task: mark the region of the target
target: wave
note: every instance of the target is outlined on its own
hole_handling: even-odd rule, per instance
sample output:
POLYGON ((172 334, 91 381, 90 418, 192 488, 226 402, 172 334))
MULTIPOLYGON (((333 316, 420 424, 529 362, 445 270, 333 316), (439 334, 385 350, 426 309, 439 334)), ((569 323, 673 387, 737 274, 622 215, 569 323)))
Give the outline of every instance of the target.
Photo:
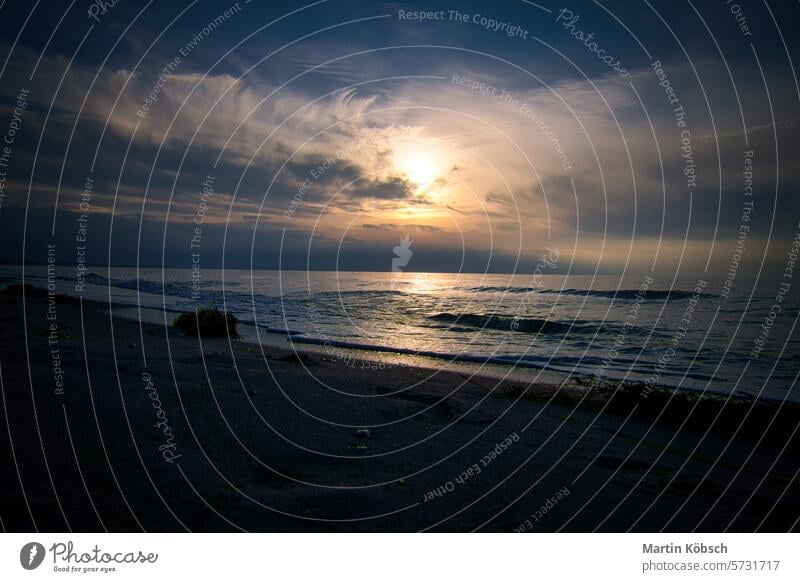
POLYGON ((328 338, 324 339, 301 335, 292 335, 287 338, 290 343, 316 345, 329 349, 333 347, 347 349, 374 352, 386 352, 455 361, 484 364, 488 363, 503 364, 510 364, 522 367, 538 368, 543 369, 551 366, 551 360, 546 357, 505 355, 487 356, 465 353, 451 353, 389 346, 374 344, 369 344, 338 340, 328 338))
MULTIPOLYGON (((478 293, 493 293, 558 295, 581 296, 622 300, 635 300, 639 295, 640 289, 598 290, 589 290, 573 288, 564 289, 500 286, 473 286, 459 288, 460 290, 478 293)), ((109 278, 92 272, 85 275, 84 280, 87 284, 115 287, 160 295, 183 297, 192 297, 193 285, 189 283, 175 283, 156 281, 145 279, 123 279, 109 278)), ((285 294, 285 299, 322 299, 348 296, 369 299, 378 299, 395 296, 408 296, 414 294, 396 289, 360 289, 317 292, 310 296, 306 293, 302 294, 285 294)), ((643 301, 671 301, 689 298, 695 295, 694 291, 675 289, 671 290, 648 290, 644 296, 643 301)), ((195 283, 194 290, 220 285, 221 281, 203 279, 195 283)), ((713 298, 719 295, 707 293, 699 293, 700 298, 713 298)), ((200 290, 201 294, 217 295, 221 296, 221 292, 207 292, 200 290)), ((74 277, 58 277, 65 280, 74 280, 74 277)), ((482 327, 493 327, 494 323, 490 323, 482 327)))
POLYGON ((240 318, 239 323, 256 326, 268 333, 289 336, 296 336, 303 335, 307 332, 304 331, 291 329, 283 327, 277 327, 271 326, 265 323, 257 323, 251 320, 241 320, 240 318))
POLYGON ((476 286, 472 287, 462 287, 459 289, 472 292, 495 293, 510 293, 514 294, 535 292, 537 290, 532 287, 487 286, 486 286, 476 286))
MULTIPOLYGON (((640 296, 641 291, 637 289, 601 290, 561 289, 547 289, 538 291, 539 293, 550 294, 583 295, 593 297, 625 299, 635 299, 640 296)), ((648 290, 643 295, 643 300, 677 300, 690 298, 696 295, 702 298, 710 298, 717 297, 717 295, 708 293, 697 293, 693 291, 675 289, 671 290, 648 290)))
MULTIPOLYGON (((534 293, 549 295, 560 295, 583 296, 627 300, 637 299, 640 289, 598 290, 590 290, 571 288, 560 289, 525 287, 481 286, 461 288, 471 292, 494 293, 509 293, 513 294, 534 293)), ((648 290, 644 295, 644 301, 678 300, 693 297, 696 292, 677 289, 671 290, 648 290)), ((704 298, 719 297, 715 294, 701 293, 697 296, 704 298)))
MULTIPOLYGON (((222 292, 217 290, 210 290, 209 287, 220 285, 221 281, 202 279, 196 282, 175 283, 152 280, 142 278, 138 279, 124 279, 110 278, 91 272, 84 276, 84 283, 92 285, 131 290, 137 290, 143 293, 173 297, 201 299, 205 301, 222 301, 222 292)), ((232 292, 226 291, 225 296, 230 297, 242 295, 249 298, 249 295, 238 292, 232 292)), ((75 281, 75 277, 58 277, 63 280, 75 281)), ((236 283, 231 286, 241 286, 236 283)), ((226 281, 226 289, 228 285, 226 281)))
MULTIPOLYGON (((192 291, 191 285, 184 284, 164 283, 157 281, 152 281, 145 279, 120 279, 110 278, 91 272, 84 276, 84 283, 93 285, 118 288, 132 290, 138 290, 145 293, 182 297, 191 297, 192 291)), ((65 277, 66 280, 76 280, 73 278, 69 277, 65 277)))
POLYGON ((463 327, 484 328, 527 333, 565 333, 571 330, 575 330, 575 325, 536 318, 524 318, 502 315, 496 315, 439 313, 429 316, 427 319, 463 327))
MULTIPOLYGON (((374 289, 370 290, 362 289, 360 290, 347 290, 325 291, 313 293, 313 298, 336 298, 348 296, 359 297, 373 297, 377 298, 389 296, 408 296, 413 294, 407 292, 394 289, 374 289)), ((311 297, 308 293, 304 293, 300 296, 306 299, 311 297)), ((288 293, 286 296, 290 296, 288 293)))
MULTIPOLYGON (((571 356, 562 356, 554 357, 545 355, 525 354, 485 355, 464 352, 454 353, 406 348, 314 337, 302 335, 291 335, 286 338, 291 344, 304 344, 320 346, 328 350, 335 348, 373 352, 393 353, 475 364, 491 364, 553 371, 567 373, 574 377, 592 378, 593 374, 604 362, 603 357, 571 356)), ((657 364, 639 359, 626 359, 617 362, 616 369, 607 371, 605 376, 610 380, 643 381, 657 364)), ((658 385, 662 388, 672 386, 670 381, 679 378, 692 378, 708 381, 712 377, 702 374, 686 374, 677 372, 673 373, 664 373, 661 377, 664 382, 658 385)), ((697 390, 690 387, 681 385, 681 390, 697 390)), ((703 392, 714 392, 713 388, 707 386, 703 392)))

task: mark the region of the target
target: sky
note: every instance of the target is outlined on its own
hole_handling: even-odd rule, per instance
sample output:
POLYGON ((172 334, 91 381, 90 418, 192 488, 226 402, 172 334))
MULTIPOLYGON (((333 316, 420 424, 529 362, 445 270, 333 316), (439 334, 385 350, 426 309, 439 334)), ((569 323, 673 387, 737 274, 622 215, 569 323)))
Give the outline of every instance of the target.
POLYGON ((0 9, 0 131, 5 137, 0 164, 0 238, 4 263, 46 262, 49 248, 59 264, 228 268, 390 270, 397 245, 407 236, 413 253, 404 271, 529 272, 555 249, 559 258, 553 272, 724 274, 739 257, 750 273, 782 270, 800 221, 797 153, 800 91, 792 63, 799 62, 798 41, 786 26, 799 17, 797 2, 526 2, 383 2, 324 0, 316 2, 126 1, 6 1, 0 9))

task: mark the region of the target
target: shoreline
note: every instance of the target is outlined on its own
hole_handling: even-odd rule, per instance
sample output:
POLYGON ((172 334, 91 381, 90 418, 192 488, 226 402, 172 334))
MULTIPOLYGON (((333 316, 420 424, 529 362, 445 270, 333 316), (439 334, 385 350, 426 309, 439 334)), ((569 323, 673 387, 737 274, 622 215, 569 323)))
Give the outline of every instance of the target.
MULTIPOLYGON (((647 386, 639 380, 626 381, 612 378, 598 384, 593 376, 549 370, 545 367, 500 362, 476 356, 456 356, 431 352, 417 352, 383 346, 355 345, 347 342, 329 341, 330 347, 316 338, 296 337, 301 332, 289 333, 271 328, 262 328, 250 322, 239 322, 239 328, 245 326, 254 331, 231 338, 231 347, 242 344, 267 347, 280 353, 277 357, 290 361, 319 356, 322 360, 351 370, 356 368, 368 371, 408 368, 436 374, 453 374, 483 386, 488 382, 504 383, 505 388, 522 397, 541 398, 572 404, 579 401, 588 405, 628 412, 632 408, 646 417, 676 416, 674 411, 660 409, 670 404, 685 414, 700 407, 703 411, 704 418, 693 422, 702 424, 708 414, 719 421, 719 408, 733 407, 738 414, 724 417, 722 425, 715 423, 714 427, 736 427, 744 415, 757 411, 762 420, 783 411, 782 423, 794 426, 795 419, 800 428, 800 404, 795 402, 705 389, 677 388, 665 385, 647 386), (284 338, 286 343, 264 341, 264 335, 275 339, 284 338), (528 377, 534 371, 535 378, 528 377)), ((151 329, 164 327, 163 321, 140 320, 131 312, 138 307, 125 304, 107 303, 56 293, 55 300, 70 305, 82 302, 84 308, 109 314, 151 329)), ((153 312, 172 320, 183 310, 160 310, 147 307, 142 309, 153 312)), ((170 328, 170 337, 185 337, 170 328)), ((36 292, 46 293, 45 289, 32 287, 36 292)))
MULTIPOLYGON (((451 365, 493 379, 508 379, 523 383, 532 382, 537 384, 560 385, 565 389, 582 389, 595 376, 583 371, 566 371, 521 360, 512 356, 486 356, 428 351, 415 351, 411 349, 379 345, 361 344, 337 340, 323 340, 308 336, 303 332, 258 325, 250 321, 240 321, 238 341, 259 345, 264 344, 273 348, 301 352, 329 354, 330 350, 343 352, 345 356, 335 358, 345 363, 353 359, 370 360, 375 358, 413 367, 434 368, 444 365, 451 365), (288 349, 282 340, 294 347, 288 349), (242 334, 242 328, 249 330, 242 334), (403 364, 405 360, 412 362, 403 364)), ((800 411, 800 402, 768 396, 756 396, 746 391, 728 392, 710 387, 698 388, 687 386, 676 387, 668 384, 657 384, 650 387, 648 391, 676 393, 680 395, 730 399, 734 401, 753 401, 778 405, 784 403, 800 411)), ((132 321, 140 321, 154 325, 163 326, 165 312, 170 320, 187 311, 178 309, 160 309, 152 307, 139 307, 125 303, 114 303, 116 315, 132 321), (156 317, 146 317, 147 313, 156 317)), ((644 381, 637 379, 626 380, 619 377, 606 376, 606 381, 598 388, 604 392, 613 391, 618 387, 644 386, 644 381)), ((108 309, 108 304, 84 299, 84 303, 98 303, 108 309)))
POLYGON ((27 297, 24 318, 21 298, 0 294, 3 400, 3 476, 4 497, 0 510, 5 528, 14 531, 103 531, 237 531, 515 531, 554 493, 567 486, 571 495, 531 526, 533 531, 618 531, 753 530, 788 531, 800 514, 795 475, 800 468, 797 405, 662 390, 640 399, 635 386, 614 390, 521 381, 471 373, 459 364, 431 368, 425 358, 357 351, 361 366, 350 366, 317 350, 184 336, 161 325, 118 318, 118 306, 57 297, 56 330, 49 328, 47 299, 27 297), (53 373, 55 344, 64 391, 57 393, 53 373))
MULTIPOLYGON (((759 406, 787 406, 800 418, 800 403, 763 396, 759 397, 742 391, 726 392, 709 388, 674 387, 664 384, 648 386, 642 380, 627 380, 609 377, 601 384, 596 383, 592 375, 573 371, 567 372, 524 362, 514 362, 512 356, 485 357, 468 354, 452 354, 355 343, 335 340, 323 340, 306 336, 303 332, 259 326, 251 322, 239 321, 239 330, 245 326, 249 331, 245 334, 240 333, 234 341, 258 345, 263 343, 271 348, 299 354, 331 356, 334 351, 334 361, 348 367, 355 361, 363 368, 369 368, 376 360, 384 366, 411 367, 431 370, 447 366, 460 373, 468 373, 491 381, 506 380, 521 384, 531 384, 549 391, 551 387, 564 392, 566 400, 573 401, 594 384, 594 402, 618 396, 636 398, 634 393, 638 391, 641 399, 645 399, 652 393, 655 399, 662 401, 665 396, 681 400, 707 399, 739 405, 755 402, 759 406), (268 339, 283 338, 288 346, 279 341, 264 341, 268 339)), ((137 322, 138 307, 122 304, 116 305, 116 315, 137 322), (137 314, 131 313, 137 308, 137 314)), ((142 307, 163 317, 164 313, 177 315, 185 312, 178 310, 160 310, 142 307)), ((164 322, 142 319, 149 324, 161 326, 164 322)), ((108 304, 85 301, 85 303, 97 303, 108 309, 108 304)))

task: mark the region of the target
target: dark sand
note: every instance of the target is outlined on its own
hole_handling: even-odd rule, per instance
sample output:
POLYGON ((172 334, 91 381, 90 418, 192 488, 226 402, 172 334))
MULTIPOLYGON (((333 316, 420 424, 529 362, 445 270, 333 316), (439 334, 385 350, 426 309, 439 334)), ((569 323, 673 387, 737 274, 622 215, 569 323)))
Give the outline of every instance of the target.
POLYGON ((379 362, 400 361, 377 353, 347 364, 316 349, 299 359, 288 350, 235 340, 186 338, 162 326, 109 317, 109 305, 57 303, 57 342, 48 345, 47 299, 29 297, 24 311, 21 298, 0 294, 0 364, 2 368, 2 413, 0 417, 0 518, 6 531, 224 531, 241 529, 255 531, 515 531, 661 531, 786 531, 798 527, 800 500, 797 473, 800 463, 796 406, 779 407, 750 401, 678 397, 659 392, 644 398, 635 386, 612 400, 606 392, 495 380, 456 369, 443 372, 418 366, 381 367, 379 362), (64 381, 63 394, 56 393, 52 348, 57 348, 64 381), (492 457, 492 451, 511 434, 511 444, 492 457), (153 398, 157 395, 162 412, 161 429, 153 398), (174 434, 170 441, 162 430, 167 425, 174 434))

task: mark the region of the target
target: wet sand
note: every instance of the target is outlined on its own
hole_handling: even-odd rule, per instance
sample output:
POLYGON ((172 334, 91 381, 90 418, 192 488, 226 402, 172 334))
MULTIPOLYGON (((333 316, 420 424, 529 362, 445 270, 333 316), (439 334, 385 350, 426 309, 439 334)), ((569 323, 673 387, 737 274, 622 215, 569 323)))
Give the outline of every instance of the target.
POLYGON ((259 345, 239 340, 186 338, 165 326, 112 317, 110 305, 57 301, 54 312, 44 298, 23 298, 0 292, 0 362, 2 377, 0 428, 0 520, 5 531, 543 531, 785 531, 798 528, 800 498, 796 476, 800 467, 797 407, 738 399, 700 398, 657 391, 644 397, 635 385, 620 391, 588 390, 585 386, 522 382, 473 373, 475 368, 448 366, 440 370, 425 361, 379 354, 356 354, 346 361, 310 347, 299 356, 288 347, 259 345))

